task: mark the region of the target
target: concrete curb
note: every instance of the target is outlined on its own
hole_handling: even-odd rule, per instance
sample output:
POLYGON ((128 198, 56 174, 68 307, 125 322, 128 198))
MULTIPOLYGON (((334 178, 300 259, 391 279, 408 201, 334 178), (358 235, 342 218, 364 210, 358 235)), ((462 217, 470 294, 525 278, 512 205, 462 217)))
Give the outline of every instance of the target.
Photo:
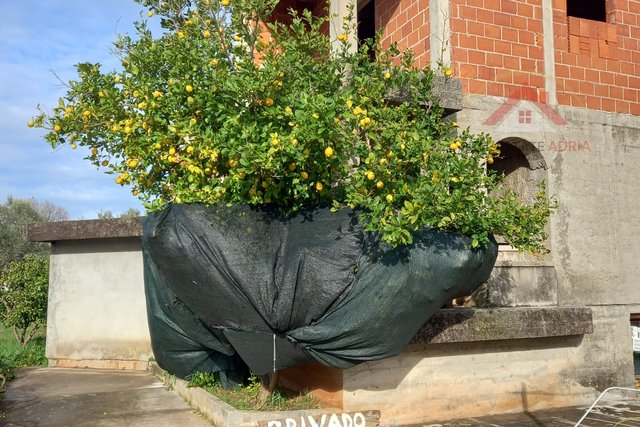
POLYGON ((158 366, 155 362, 150 362, 149 371, 160 378, 167 388, 175 392, 194 408, 202 413, 218 427, 257 427, 259 421, 273 421, 285 418, 299 418, 330 413, 341 413, 341 409, 329 408, 309 410, 283 411, 249 411, 239 410, 218 399, 202 388, 193 387, 189 388, 186 381, 171 375, 158 366))

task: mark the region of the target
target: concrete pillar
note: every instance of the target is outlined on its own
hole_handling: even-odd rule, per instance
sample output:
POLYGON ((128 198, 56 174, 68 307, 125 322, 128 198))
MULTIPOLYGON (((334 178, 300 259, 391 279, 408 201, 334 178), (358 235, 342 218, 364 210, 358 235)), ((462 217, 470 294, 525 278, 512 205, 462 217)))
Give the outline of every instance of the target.
POLYGON ((334 0, 329 3, 330 23, 330 37, 334 51, 340 50, 342 42, 337 39, 338 35, 343 33, 347 34, 349 46, 349 52, 356 52, 357 48, 357 9, 356 0, 334 0), (344 31, 345 24, 349 31, 344 31))
POLYGON ((553 105, 557 105, 556 85, 555 60, 554 31, 553 18, 553 7, 552 0, 542 0, 543 28, 543 44, 544 66, 546 96, 546 103, 553 105))
POLYGON ((450 10, 449 0, 429 0, 430 2, 430 59, 431 69, 437 69, 441 67, 451 67, 451 49, 450 10))

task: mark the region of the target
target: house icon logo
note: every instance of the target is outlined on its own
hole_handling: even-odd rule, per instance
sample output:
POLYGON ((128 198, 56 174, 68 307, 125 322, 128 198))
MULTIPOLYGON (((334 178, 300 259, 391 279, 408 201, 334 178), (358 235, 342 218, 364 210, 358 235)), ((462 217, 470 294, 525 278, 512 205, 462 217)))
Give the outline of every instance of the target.
POLYGON ((493 127, 497 130, 503 128, 510 131, 524 132, 528 131, 537 132, 549 126, 562 126, 567 125, 567 121, 554 109, 547 104, 542 102, 515 98, 507 98, 482 124, 493 127))

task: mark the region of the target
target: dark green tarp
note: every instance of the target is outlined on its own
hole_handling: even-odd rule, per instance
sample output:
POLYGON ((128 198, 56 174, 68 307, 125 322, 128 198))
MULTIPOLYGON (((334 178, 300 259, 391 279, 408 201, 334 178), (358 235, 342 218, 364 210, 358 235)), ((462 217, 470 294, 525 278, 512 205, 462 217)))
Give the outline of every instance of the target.
POLYGON ((260 210, 243 205, 207 207, 195 205, 171 205, 161 212, 147 217, 143 224, 143 249, 148 313, 153 351, 159 366, 183 378, 196 371, 220 372, 232 382, 248 367, 257 375, 315 360, 327 366, 347 368, 361 362, 386 358, 399 354, 423 324, 439 309, 454 298, 470 294, 488 278, 497 256, 497 246, 494 241, 486 248, 471 251, 469 238, 460 234, 429 230, 415 234, 413 245, 393 249, 381 244, 374 236, 364 231, 355 213, 347 210, 334 213, 327 209, 308 211, 283 219, 274 211, 260 210))

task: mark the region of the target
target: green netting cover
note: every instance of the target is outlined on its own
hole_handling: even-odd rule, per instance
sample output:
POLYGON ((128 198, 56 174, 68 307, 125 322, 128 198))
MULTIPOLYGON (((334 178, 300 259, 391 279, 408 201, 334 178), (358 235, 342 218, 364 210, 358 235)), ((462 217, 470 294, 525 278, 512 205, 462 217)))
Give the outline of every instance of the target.
POLYGON ((428 230, 415 234, 413 245, 393 249, 381 244, 376 237, 364 231, 355 213, 347 210, 334 213, 327 209, 312 210, 284 219, 271 210, 260 210, 244 205, 207 207, 195 205, 171 205, 161 212, 147 217, 143 223, 143 247, 146 296, 153 351, 159 366, 183 378, 196 371, 221 372, 223 379, 235 382, 247 367, 258 375, 314 360, 331 367, 348 368, 364 361, 382 359, 399 354, 424 323, 439 309, 454 298, 470 294, 489 277, 497 255, 495 242, 480 250, 469 250, 470 239, 462 234, 428 230))

